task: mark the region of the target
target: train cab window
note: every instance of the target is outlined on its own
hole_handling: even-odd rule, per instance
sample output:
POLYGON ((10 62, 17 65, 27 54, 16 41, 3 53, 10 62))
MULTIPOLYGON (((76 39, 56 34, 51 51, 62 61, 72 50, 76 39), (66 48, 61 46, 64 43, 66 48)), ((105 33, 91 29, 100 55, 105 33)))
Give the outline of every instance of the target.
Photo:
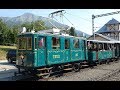
POLYGON ((27 50, 32 50, 32 38, 30 37, 28 38, 27 39, 27 50))
POLYGON ((45 37, 40 37, 38 41, 38 48, 44 48, 45 46, 45 37))
POLYGON ((19 42, 18 46, 19 50, 26 50, 26 46, 27 38, 19 38, 18 41, 19 42))
POLYGON ((69 49, 69 40, 67 39, 65 39, 65 49, 69 49))
POLYGON ((60 49, 60 38, 58 37, 52 37, 52 49, 60 49))
POLYGON ((74 48, 79 48, 79 39, 74 39, 73 42, 74 48))

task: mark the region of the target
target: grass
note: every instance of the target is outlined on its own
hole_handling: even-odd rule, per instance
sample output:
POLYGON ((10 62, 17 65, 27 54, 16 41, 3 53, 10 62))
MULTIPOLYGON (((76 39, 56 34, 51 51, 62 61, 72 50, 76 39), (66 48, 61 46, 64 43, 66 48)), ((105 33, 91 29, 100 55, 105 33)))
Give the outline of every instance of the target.
POLYGON ((16 46, 4 46, 0 45, 0 60, 6 60, 6 55, 9 49, 16 49, 16 46))

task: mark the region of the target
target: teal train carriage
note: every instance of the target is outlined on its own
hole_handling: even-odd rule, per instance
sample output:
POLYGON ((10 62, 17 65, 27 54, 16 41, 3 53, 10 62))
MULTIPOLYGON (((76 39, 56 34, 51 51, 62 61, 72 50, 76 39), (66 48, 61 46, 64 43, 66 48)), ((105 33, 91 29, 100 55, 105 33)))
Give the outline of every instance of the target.
POLYGON ((113 41, 105 41, 91 40, 87 40, 88 52, 88 60, 94 63, 95 64, 99 63, 100 64, 103 62, 109 63, 109 61, 115 58, 115 46, 113 41))
POLYGON ((34 73, 38 75, 36 76, 49 76, 51 73, 66 70, 70 70, 79 71, 81 67, 88 64, 88 55, 87 46, 86 48, 87 40, 85 39, 80 37, 66 36, 54 34, 49 34, 37 33, 25 32, 27 33, 20 34, 18 35, 17 58, 16 66, 17 66, 19 72, 17 73, 21 73, 21 69, 24 69, 24 72, 34 73))

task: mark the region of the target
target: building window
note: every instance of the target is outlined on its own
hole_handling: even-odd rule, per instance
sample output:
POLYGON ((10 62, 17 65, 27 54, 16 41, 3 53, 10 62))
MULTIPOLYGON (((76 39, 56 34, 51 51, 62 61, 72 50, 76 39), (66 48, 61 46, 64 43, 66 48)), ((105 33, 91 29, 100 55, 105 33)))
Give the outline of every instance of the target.
POLYGON ((108 25, 107 26, 107 30, 119 30, 119 24, 110 24, 108 25))

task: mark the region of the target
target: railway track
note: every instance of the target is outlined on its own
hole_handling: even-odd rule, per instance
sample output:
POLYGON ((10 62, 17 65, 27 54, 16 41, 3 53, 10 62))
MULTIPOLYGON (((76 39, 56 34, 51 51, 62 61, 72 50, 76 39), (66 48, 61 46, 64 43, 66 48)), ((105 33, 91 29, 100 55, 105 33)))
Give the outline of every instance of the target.
POLYGON ((78 81, 103 81, 107 78, 109 78, 119 73, 120 73, 120 67, 119 69, 120 61, 117 62, 119 63, 113 62, 111 62, 110 65, 108 65, 104 64, 95 66, 93 69, 87 68, 83 69, 79 72, 76 73, 72 72, 67 73, 63 74, 63 77, 60 77, 49 80, 52 81, 52 80, 59 81, 73 81, 71 80, 78 81), (71 79, 74 77, 79 77, 77 78, 71 79), (91 71, 91 75, 90 77, 90 73, 91 71), (86 77, 84 77, 85 74, 86 77), (81 77, 83 78, 80 78, 81 77))
POLYGON ((113 76, 119 73, 120 73, 120 66, 119 68, 120 64, 120 60, 116 62, 110 62, 110 64, 103 64, 95 66, 92 69, 88 67, 89 68, 85 67, 87 68, 82 68, 79 72, 69 71, 62 72, 60 73, 56 73, 52 74, 49 78, 40 79, 36 77, 28 75, 21 75, 10 77, 3 79, 3 81, 104 81, 104 80, 113 76))

